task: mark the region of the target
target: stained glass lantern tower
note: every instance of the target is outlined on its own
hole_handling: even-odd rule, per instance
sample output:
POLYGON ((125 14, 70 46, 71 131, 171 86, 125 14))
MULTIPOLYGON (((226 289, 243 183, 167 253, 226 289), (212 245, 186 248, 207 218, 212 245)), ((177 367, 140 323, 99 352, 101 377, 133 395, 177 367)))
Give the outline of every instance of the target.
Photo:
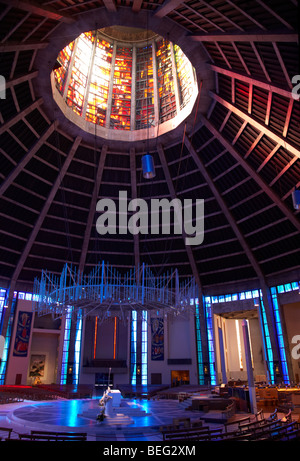
POLYGON ((129 141, 153 138, 175 128, 191 113, 198 93, 195 72, 190 62, 178 46, 152 32, 138 29, 128 37, 122 33, 122 27, 109 28, 83 33, 61 50, 57 58, 58 66, 52 72, 52 87, 54 99, 66 117, 84 130, 107 139, 129 141))

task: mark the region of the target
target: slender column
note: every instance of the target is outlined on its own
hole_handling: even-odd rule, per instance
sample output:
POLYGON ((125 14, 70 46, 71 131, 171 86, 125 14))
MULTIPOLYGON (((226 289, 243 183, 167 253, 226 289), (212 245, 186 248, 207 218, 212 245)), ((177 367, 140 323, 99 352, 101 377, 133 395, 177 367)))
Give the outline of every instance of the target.
POLYGON ((114 75, 115 67, 116 53, 117 47, 116 42, 114 42, 113 47, 113 52, 111 68, 111 72, 109 85, 109 89, 107 105, 106 120, 106 128, 110 128, 110 121, 112 105, 113 86, 114 80, 114 75))
POLYGON ((93 74, 92 69, 93 69, 95 54, 96 50, 97 38, 97 33, 95 33, 95 39, 92 52, 90 59, 89 69, 88 73, 88 77, 85 89, 84 99, 82 111, 82 114, 85 115, 87 107, 88 99, 89 96, 91 79, 93 74))
POLYGON ((218 327, 219 341, 220 360, 221 362, 222 379, 222 383, 227 384, 226 366, 224 349, 224 345, 222 328, 218 327))
POLYGON ((153 39, 152 44, 152 52, 153 72, 153 84, 154 96, 153 94, 154 100, 154 122, 155 126, 159 126, 159 106, 160 108, 159 101, 158 83, 157 76, 157 69, 156 48, 156 43, 153 39))
POLYGON ((255 388, 253 372, 252 365, 251 354, 249 334, 247 322, 245 319, 242 322, 242 326, 244 342, 244 346, 246 359, 247 374, 248 378, 248 383, 249 395, 251 411, 254 414, 258 413, 257 412, 257 406, 255 388))
POLYGON ((174 48, 173 43, 170 42, 171 59, 172 63, 172 72, 173 76, 174 88, 176 104, 177 114, 179 114, 180 110, 180 102, 181 98, 180 97, 180 93, 178 81, 176 64, 174 48))
POLYGON ((71 57, 70 64, 69 62, 68 72, 64 88, 63 97, 65 100, 67 96, 67 93, 71 77, 72 70, 74 63, 75 58, 78 44, 78 37, 75 41, 73 51, 71 57))
POLYGON ((131 117, 130 124, 131 130, 135 130, 136 126, 135 125, 136 105, 136 58, 137 54, 136 45, 133 45, 132 56, 132 69, 131 90, 131 117))

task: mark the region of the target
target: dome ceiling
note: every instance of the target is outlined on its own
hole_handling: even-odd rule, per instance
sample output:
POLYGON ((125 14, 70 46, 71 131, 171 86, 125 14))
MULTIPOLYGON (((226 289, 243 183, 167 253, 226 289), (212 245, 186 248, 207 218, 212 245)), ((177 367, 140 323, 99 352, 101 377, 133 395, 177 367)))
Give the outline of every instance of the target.
POLYGON ((175 0, 151 2, 136 0, 125 2, 117 0, 91 1, 71 0, 29 2, 28 1, 0 1, 1 74, 6 78, 6 98, 0 100, 1 113, 0 140, 1 175, 0 272, 1 286, 28 290, 43 268, 59 275, 66 261, 89 273, 98 262, 103 260, 126 272, 139 261, 148 264, 157 275, 177 268, 181 277, 194 275, 204 291, 211 294, 227 292, 238 285, 255 287, 263 280, 270 284, 279 281, 300 279, 300 212, 293 207, 292 194, 300 179, 300 103, 292 94, 292 78, 299 73, 297 15, 296 1, 224 0, 179 2, 175 0), (60 50, 84 31, 121 25, 149 29, 178 45, 195 67, 199 90, 198 98, 190 116, 171 132, 150 140, 148 145, 142 140, 135 142, 110 141, 83 131, 66 119, 52 97, 50 76, 60 50), (204 199, 204 242, 197 246, 187 246, 182 235, 120 234, 100 236, 96 228, 96 203, 103 198, 117 199, 120 191, 127 192, 128 198, 142 198, 148 202, 154 198, 204 199), (148 149, 153 156, 157 175, 151 180, 143 179, 141 158, 148 149))

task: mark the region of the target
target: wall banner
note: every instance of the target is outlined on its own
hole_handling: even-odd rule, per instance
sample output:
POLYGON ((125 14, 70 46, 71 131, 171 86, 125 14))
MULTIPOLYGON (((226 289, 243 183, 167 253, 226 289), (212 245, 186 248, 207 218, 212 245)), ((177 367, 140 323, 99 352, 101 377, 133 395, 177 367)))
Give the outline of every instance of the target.
POLYGON ((27 357, 30 335, 31 326, 32 318, 32 312, 19 311, 18 318, 15 341, 14 346, 13 352, 13 356, 22 357, 27 357))
POLYGON ((151 337, 152 341, 151 348, 151 360, 159 361, 160 360, 164 360, 164 319, 162 318, 151 318, 151 337))

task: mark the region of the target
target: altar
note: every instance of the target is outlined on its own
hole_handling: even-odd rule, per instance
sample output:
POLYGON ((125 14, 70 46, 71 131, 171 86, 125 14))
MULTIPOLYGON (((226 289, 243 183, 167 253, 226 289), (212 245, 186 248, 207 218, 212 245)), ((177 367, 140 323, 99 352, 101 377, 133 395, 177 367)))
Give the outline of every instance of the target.
POLYGON ((111 397, 112 406, 115 407, 119 407, 121 404, 121 393, 119 390, 115 389, 109 389, 111 390, 107 391, 107 396, 111 397))

